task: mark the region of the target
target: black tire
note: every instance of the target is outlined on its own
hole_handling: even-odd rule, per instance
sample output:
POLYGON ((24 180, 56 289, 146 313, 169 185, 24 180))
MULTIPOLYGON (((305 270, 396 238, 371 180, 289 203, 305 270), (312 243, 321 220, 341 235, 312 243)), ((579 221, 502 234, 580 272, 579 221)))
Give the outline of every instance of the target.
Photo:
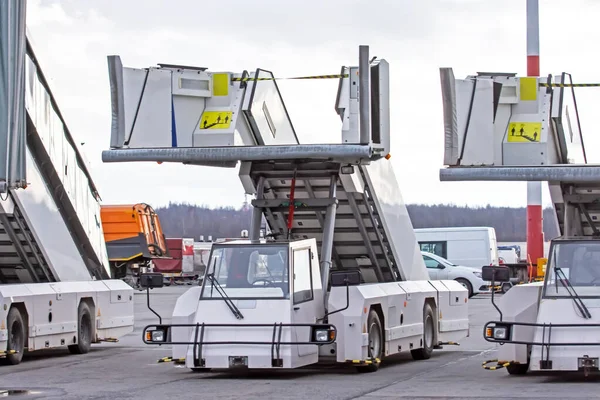
POLYGON ((9 312, 7 318, 7 327, 8 335, 7 350, 13 350, 17 352, 13 354, 7 354, 3 361, 10 365, 18 365, 22 360, 25 347, 26 337, 26 327, 21 312, 16 307, 12 307, 9 312))
POLYGON ((504 282, 506 283, 502 283, 501 288, 501 292, 504 294, 508 292, 512 287, 512 284, 508 282, 504 282))
POLYGON ((428 303, 425 303, 423 314, 423 322, 424 326, 423 339, 423 347, 418 349, 411 350, 411 355, 414 360, 420 360, 429 359, 433 351, 435 335, 434 322, 435 321, 432 308, 428 303))
POLYGON ((204 368, 198 367, 200 368, 191 368, 191 371, 194 373, 206 373, 211 371, 211 368, 204 368))
POLYGON ((512 364, 512 363, 506 367, 507 371, 510 375, 525 375, 528 371, 529 367, 529 363, 525 364, 512 364))
POLYGON ((78 343, 67 347, 72 354, 85 354, 89 352, 91 346, 93 331, 92 315, 89 307, 86 302, 81 302, 78 309, 78 343))
MULTIPOLYGON (((384 345, 382 324, 376 311, 371 309, 368 317, 367 330, 369 335, 368 340, 369 340, 368 357, 373 360, 377 359, 381 360, 384 353, 384 345)), ((374 361, 370 364, 362 366, 357 366, 357 371, 363 373, 374 372, 379 369, 380 363, 374 362, 374 361)))
POLYGON ((471 284, 468 280, 461 278, 456 278, 455 280, 465 287, 468 291, 468 296, 470 299, 473 295, 473 288, 471 284))

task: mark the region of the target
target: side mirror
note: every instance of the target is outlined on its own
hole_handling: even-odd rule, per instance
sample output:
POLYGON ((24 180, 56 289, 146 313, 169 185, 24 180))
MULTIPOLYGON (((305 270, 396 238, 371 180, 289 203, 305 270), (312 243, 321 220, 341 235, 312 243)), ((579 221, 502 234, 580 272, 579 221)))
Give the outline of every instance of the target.
POLYGON ((162 273, 142 273, 140 276, 140 286, 143 288, 162 288, 164 284, 164 279, 162 273))
POLYGON ((440 263, 438 263, 437 268, 440 269, 445 269, 446 267, 446 266, 440 263))
POLYGON ((332 271, 330 274, 330 281, 332 287, 344 286, 348 285, 349 286, 360 285, 361 281, 361 275, 360 270, 341 270, 337 271, 332 271))
POLYGON ((482 279, 485 281, 506 282, 510 281, 510 271, 508 267, 496 266, 482 266, 482 279))

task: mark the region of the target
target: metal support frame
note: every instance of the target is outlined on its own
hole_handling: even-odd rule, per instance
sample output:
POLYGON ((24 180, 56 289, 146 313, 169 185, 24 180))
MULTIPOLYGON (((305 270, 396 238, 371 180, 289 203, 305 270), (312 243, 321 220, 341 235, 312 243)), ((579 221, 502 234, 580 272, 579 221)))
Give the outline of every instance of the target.
POLYGON ((359 48, 359 114, 360 144, 365 145, 369 144, 370 140, 370 126, 371 128, 370 119, 370 78, 369 55, 369 46, 361 45, 359 48))
MULTIPOLYGON (((40 278, 36 272, 34 267, 29 258, 25 249, 22 244, 17 232, 15 232, 12 225, 11 220, 7 214, 0 214, 0 221, 4 227, 4 231, 5 230, 12 243, 14 248, 22 262, 24 267, 28 271, 33 283, 40 283, 40 278)), ((32 248, 32 252, 35 252, 35 248, 32 248)), ((49 281, 53 281, 50 278, 49 281)), ((25 234, 24 232, 21 233, 25 234)))
MULTIPOLYGON (((321 258, 320 262, 321 268, 321 278, 324 294, 324 304, 325 314, 328 310, 328 300, 327 291, 329 279, 329 275, 333 245, 335 222, 335 216, 337 208, 337 204, 334 202, 327 207, 326 215, 324 223, 321 251, 321 258)), ((337 176, 331 176, 329 197, 333 200, 336 196, 337 192, 337 176)))
MULTIPOLYGON (((253 210, 251 224, 249 235, 250 240, 260 240, 260 230, 262 219, 262 210, 258 207, 253 207, 253 210)), ((264 191, 265 179, 263 175, 259 179, 257 186, 257 199, 261 201, 264 197, 264 191)))
MULTIPOLYGON (((313 188, 308 179, 303 180, 304 187, 306 191, 310 198, 316 198, 313 188)), ((342 269, 342 264, 339 255, 336 249, 333 245, 332 248, 332 256, 335 261, 337 268, 342 269)), ((316 211, 315 214, 320 226, 322 231, 325 225, 325 222, 321 211, 316 211)), ((333 244, 333 238, 332 241, 333 244)))
POLYGON ((578 204, 579 211, 584 215, 593 232, 593 236, 600 236, 600 232, 596 226, 596 225, 589 214, 586 208, 583 204, 578 204))
MULTIPOLYGON (((364 224, 363 217, 360 212, 360 210, 354 197, 354 192, 348 192, 347 195, 350 207, 356 219, 357 225, 364 242, 367 252, 379 281, 384 282, 383 272, 379 263, 377 257, 370 240, 369 235, 364 224)), ((383 245, 381 242, 382 252, 386 252, 383 245)), ((366 203, 366 207, 368 208, 370 204, 366 203)))

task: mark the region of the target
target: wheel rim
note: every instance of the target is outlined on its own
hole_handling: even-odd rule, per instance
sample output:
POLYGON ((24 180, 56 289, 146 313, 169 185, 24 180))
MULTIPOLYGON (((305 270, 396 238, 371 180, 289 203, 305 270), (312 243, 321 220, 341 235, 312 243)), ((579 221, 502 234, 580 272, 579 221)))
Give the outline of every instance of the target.
POLYGON ((376 323, 372 323, 369 330, 369 348, 371 353, 371 357, 375 358, 379 358, 380 353, 381 349, 381 344, 378 325, 376 323))
POLYGON ((19 351, 21 349, 22 343, 21 344, 22 339, 21 330, 22 332, 21 324, 18 322, 14 322, 12 325, 11 329, 10 338, 11 347, 13 347, 9 350, 19 351))
POLYGON ((469 289, 467 284, 463 281, 459 281, 459 282, 462 286, 468 290, 469 289))
POLYGON ((425 332, 424 334, 425 344, 427 348, 431 348, 433 343, 433 328, 432 321, 430 316, 427 316, 425 326, 425 332))

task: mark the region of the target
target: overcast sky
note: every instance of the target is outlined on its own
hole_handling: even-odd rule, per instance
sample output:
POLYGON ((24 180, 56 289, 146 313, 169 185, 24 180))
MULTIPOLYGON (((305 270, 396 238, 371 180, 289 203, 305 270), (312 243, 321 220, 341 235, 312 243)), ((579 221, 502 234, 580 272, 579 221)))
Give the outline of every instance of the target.
MULTIPOLYGON (((439 67, 453 67, 458 79, 482 70, 526 74, 526 45, 525 0, 490 1, 486 0, 256 0, 252 1, 142 0, 28 0, 27 21, 38 56, 71 132, 80 141, 104 204, 146 202, 156 207, 172 201, 218 206, 223 205, 240 206, 245 198, 236 170, 173 164, 137 163, 103 164, 100 153, 110 147, 110 98, 106 55, 119 54, 125 66, 141 68, 163 63, 203 66, 213 70, 241 71, 261 68, 273 71, 276 76, 289 76, 338 73, 341 65, 358 64, 358 45, 369 44, 371 55, 386 59, 391 65, 391 88, 392 160, 406 203, 526 206, 526 183, 439 182, 439 169, 443 167, 443 126, 439 67)), ((593 0, 569 0, 569 7, 561 0, 540 0, 541 74, 570 72, 576 82, 595 82, 599 81, 596 51, 590 51, 591 44, 600 43, 600 30, 595 28, 600 10, 600 2, 593 0)), ((293 122, 302 142, 319 141, 324 132, 340 132, 340 121, 334 110, 337 81, 281 81, 280 88, 293 122)), ((598 162, 600 138, 594 139, 594 110, 600 89, 578 89, 577 96, 589 161, 598 162)), ((547 189, 544 184, 544 203, 548 203, 547 189)))

